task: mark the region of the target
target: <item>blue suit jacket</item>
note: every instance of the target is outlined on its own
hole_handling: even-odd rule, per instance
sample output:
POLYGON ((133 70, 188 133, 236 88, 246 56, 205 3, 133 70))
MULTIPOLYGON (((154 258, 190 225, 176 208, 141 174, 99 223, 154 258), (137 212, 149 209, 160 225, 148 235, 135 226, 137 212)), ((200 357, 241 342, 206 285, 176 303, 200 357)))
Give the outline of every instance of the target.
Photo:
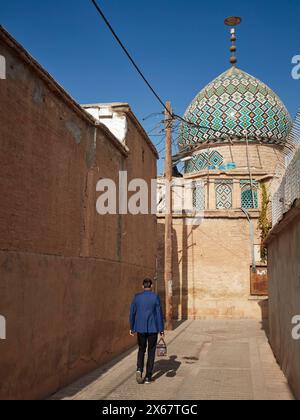
POLYGON ((131 305, 130 314, 130 328, 132 332, 137 333, 160 333, 164 331, 164 323, 163 316, 160 299, 158 295, 150 291, 145 291, 140 293, 135 296, 131 305))

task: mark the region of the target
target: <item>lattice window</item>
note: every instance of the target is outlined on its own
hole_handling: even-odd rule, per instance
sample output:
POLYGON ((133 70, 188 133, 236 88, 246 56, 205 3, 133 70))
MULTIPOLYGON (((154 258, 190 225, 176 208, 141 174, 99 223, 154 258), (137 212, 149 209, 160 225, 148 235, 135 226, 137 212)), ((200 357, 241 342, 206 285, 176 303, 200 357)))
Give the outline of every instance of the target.
POLYGON ((232 200, 233 194, 233 182, 231 181, 219 181, 217 182, 216 183, 216 208, 219 209, 225 209, 227 210, 232 208, 233 206, 233 198, 232 200))
POLYGON ((249 180, 242 180, 241 183, 241 207, 245 209, 258 209, 258 185, 257 181, 252 181, 252 188, 251 185, 251 181, 249 180))
POLYGON ((205 209, 205 187, 203 183, 202 182, 200 183, 195 183, 195 185, 193 191, 193 206, 194 210, 199 211, 204 211, 205 209))

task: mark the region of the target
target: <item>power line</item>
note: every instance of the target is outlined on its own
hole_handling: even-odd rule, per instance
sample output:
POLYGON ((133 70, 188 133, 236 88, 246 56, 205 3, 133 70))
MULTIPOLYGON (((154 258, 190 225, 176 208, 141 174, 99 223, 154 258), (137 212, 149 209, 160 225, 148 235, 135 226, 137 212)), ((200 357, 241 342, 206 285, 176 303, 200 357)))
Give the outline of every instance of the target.
MULTIPOLYGON (((153 129, 150 130, 152 131, 147 132, 147 135, 151 135, 153 133, 158 129, 160 128, 163 123, 163 121, 159 121, 161 122, 157 123, 153 129)), ((159 135, 162 130, 158 133, 159 135)))
POLYGON ((148 119, 162 115, 163 115, 163 112, 155 112, 157 113, 152 113, 146 117, 141 120, 143 121, 147 121, 148 119))
POLYGON ((207 127, 201 126, 194 123, 186 120, 180 116, 176 114, 170 112, 167 108, 164 102, 158 94, 144 75, 121 40, 106 17, 104 13, 101 9, 96 0, 92 0, 92 4, 93 3, 97 11, 102 18, 116 40, 132 64, 138 73, 151 91, 159 102, 163 107, 170 115, 172 119, 176 119, 181 121, 181 122, 199 129, 210 129, 207 127))
POLYGON ((163 135, 161 140, 157 143, 155 145, 157 149, 165 140, 165 136, 163 135))
POLYGON ((165 104, 148 81, 134 60, 121 40, 118 36, 115 31, 95 0, 91 0, 100 15, 110 30, 114 37, 121 47, 130 61, 149 88, 166 111, 169 112, 165 104))

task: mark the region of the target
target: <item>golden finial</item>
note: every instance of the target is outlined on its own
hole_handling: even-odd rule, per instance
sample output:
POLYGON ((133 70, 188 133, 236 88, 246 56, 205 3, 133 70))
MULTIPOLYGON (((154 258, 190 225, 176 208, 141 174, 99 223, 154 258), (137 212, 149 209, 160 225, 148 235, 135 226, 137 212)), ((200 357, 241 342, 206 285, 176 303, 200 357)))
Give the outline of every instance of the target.
POLYGON ((226 19, 225 20, 225 25, 230 26, 231 28, 231 44, 230 51, 232 55, 231 55, 230 59, 230 63, 234 66, 235 66, 237 62, 236 51, 237 50, 236 45, 236 31, 235 27, 241 23, 242 21, 243 20, 239 17, 230 17, 226 19))

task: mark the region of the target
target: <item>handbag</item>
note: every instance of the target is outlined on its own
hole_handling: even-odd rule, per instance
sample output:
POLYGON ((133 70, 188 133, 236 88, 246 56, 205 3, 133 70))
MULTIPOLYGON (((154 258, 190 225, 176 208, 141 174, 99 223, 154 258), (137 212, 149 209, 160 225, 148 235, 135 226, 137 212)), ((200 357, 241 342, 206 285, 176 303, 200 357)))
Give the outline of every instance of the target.
POLYGON ((167 355, 167 346, 165 342, 164 338, 161 338, 157 345, 157 356, 160 357, 166 357, 167 355))

